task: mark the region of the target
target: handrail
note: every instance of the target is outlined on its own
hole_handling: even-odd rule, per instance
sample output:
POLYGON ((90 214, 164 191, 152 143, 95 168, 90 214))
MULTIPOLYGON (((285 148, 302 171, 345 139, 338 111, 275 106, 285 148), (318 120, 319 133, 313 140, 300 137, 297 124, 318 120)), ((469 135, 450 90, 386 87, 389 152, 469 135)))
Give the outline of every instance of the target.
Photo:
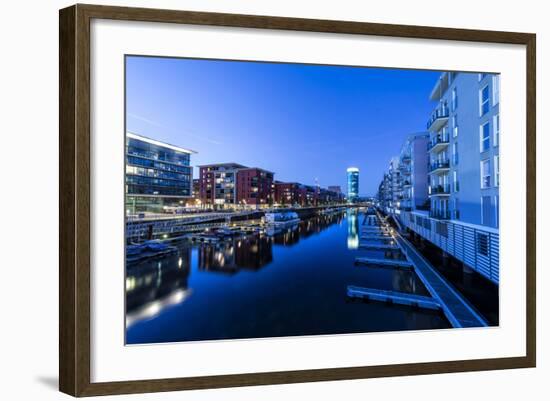
POLYGON ((403 212, 395 217, 400 219, 402 224, 408 228, 464 263, 483 276, 498 284, 499 280, 499 232, 492 228, 485 229, 481 226, 476 226, 454 221, 444 221, 415 212, 403 212))

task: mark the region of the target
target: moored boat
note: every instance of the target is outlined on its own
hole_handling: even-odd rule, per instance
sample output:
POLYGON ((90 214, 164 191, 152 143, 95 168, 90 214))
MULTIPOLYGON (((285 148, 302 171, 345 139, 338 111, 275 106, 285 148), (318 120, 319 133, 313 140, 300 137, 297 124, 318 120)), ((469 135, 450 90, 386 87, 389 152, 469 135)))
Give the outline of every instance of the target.
POLYGON ((288 211, 284 211, 282 212, 270 212, 265 214, 265 222, 268 227, 278 227, 283 228, 298 224, 301 221, 296 212, 288 211))

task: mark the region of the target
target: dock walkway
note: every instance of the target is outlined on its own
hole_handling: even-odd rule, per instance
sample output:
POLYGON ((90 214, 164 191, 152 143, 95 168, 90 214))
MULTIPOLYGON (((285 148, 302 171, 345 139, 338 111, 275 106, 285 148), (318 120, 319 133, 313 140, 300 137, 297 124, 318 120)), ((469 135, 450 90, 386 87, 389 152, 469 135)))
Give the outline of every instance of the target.
POLYGON ((383 302, 389 302, 395 304, 399 304, 412 306, 429 309, 437 310, 441 309, 441 304, 432 297, 418 295, 414 294, 399 292, 376 289, 353 286, 347 286, 347 296, 354 298, 358 298, 383 302))
POLYGON ((394 240, 394 238, 388 235, 389 236, 383 235, 361 235, 360 238, 362 240, 380 240, 387 241, 394 240))
POLYGON ((397 242, 403 252, 414 266, 414 270, 435 300, 439 302, 444 313, 454 327, 484 327, 488 325, 485 319, 466 302, 462 296, 457 293, 446 281, 406 239, 398 234, 396 236, 397 242))
POLYGON ((370 243, 366 242, 360 242, 359 245, 359 249, 363 249, 382 250, 400 250, 399 246, 395 245, 383 244, 370 243))
POLYGON ((359 257, 355 257, 355 264, 364 265, 386 266, 398 268, 404 268, 409 269, 413 267, 412 263, 404 260, 390 259, 377 258, 359 257))

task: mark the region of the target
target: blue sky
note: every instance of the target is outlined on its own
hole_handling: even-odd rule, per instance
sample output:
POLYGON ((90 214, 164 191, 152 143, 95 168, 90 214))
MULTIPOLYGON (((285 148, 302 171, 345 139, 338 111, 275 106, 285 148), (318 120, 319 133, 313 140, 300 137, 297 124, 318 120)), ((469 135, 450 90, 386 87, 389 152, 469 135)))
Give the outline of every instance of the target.
MULTIPOLYGON (((404 140, 408 134, 423 130, 434 105, 427 98, 440 72, 411 70, 207 60, 128 56, 126 60, 127 127, 129 131, 197 151, 192 157, 192 165, 231 161, 276 172, 274 179, 313 185, 317 179, 321 186, 340 185, 345 192, 347 167, 354 166, 360 168, 360 195, 374 195, 391 157, 398 154, 404 140)), ((193 174, 198 177, 198 168, 193 174)))

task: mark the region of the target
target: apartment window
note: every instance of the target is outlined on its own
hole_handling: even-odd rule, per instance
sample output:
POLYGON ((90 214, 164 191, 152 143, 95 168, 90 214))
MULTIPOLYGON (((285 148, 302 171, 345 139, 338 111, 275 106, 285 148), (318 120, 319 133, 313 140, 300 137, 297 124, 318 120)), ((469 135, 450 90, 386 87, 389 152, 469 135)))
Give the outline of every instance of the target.
POLYGON ((499 145, 500 123, 499 114, 498 114, 493 117, 493 146, 497 146, 499 145))
POLYGON ((490 124, 491 123, 487 122, 486 123, 480 126, 480 152, 484 152, 489 150, 490 146, 490 124))
POLYGON ((454 142, 452 146, 452 157, 453 165, 458 165, 459 158, 458 157, 458 142, 454 142))
POLYGON ((459 200, 458 198, 454 198, 453 205, 453 218, 457 220, 459 219, 459 200))
POLYGON ((492 77, 493 95, 493 105, 495 105, 499 103, 500 91, 500 75, 495 75, 492 77))
POLYGON ((487 85, 481 89, 479 93, 480 114, 480 116, 482 116, 486 114, 489 110, 489 105, 490 107, 489 100, 489 86, 487 85))
POLYGON ((499 162, 499 155, 495 155, 497 156, 494 156, 494 176, 495 186, 499 186, 500 181, 499 162))
POLYGON ((490 159, 487 159, 480 162, 481 188, 484 189, 489 188, 491 184, 490 163, 490 159))
POLYGON ((455 111, 457 109, 458 103, 457 91, 456 87, 452 89, 452 98, 451 107, 452 111, 455 111))
POLYGON ((454 171, 453 172, 453 192, 458 192, 459 190, 458 173, 456 170, 454 171))
POLYGON ((457 116, 455 115, 453 115, 452 120, 453 133, 453 137, 457 137, 458 135, 458 127, 457 116))

